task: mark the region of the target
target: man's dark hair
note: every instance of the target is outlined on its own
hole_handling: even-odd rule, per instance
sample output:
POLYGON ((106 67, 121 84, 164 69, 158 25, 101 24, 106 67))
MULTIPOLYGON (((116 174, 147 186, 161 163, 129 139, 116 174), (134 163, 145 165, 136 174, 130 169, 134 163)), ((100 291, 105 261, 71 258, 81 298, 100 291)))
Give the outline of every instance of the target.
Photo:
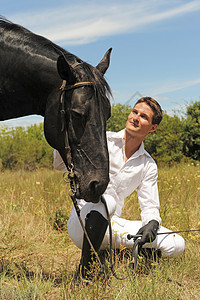
POLYGON ((145 102, 146 104, 150 106, 153 112, 152 124, 157 124, 158 126, 161 121, 163 116, 163 115, 161 107, 158 102, 154 99, 150 97, 144 97, 142 98, 141 98, 137 101, 135 105, 139 103, 145 102))

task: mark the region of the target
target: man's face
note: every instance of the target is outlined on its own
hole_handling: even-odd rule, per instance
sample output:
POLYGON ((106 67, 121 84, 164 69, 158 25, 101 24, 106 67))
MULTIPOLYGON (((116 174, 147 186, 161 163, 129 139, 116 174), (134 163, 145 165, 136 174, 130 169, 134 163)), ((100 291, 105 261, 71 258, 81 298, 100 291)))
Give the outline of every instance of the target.
POLYGON ((150 132, 152 132, 156 130, 157 126, 157 124, 152 124, 153 112, 150 106, 144 102, 142 102, 135 105, 132 111, 129 115, 126 124, 126 129, 130 135, 134 136, 135 137, 139 137, 143 138, 150 132))

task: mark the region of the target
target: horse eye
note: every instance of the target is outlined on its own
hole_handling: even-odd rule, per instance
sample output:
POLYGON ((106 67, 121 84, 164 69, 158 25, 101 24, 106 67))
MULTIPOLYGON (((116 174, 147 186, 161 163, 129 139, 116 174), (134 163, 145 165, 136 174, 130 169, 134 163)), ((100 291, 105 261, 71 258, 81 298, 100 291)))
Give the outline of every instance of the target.
POLYGON ((72 110, 71 112, 72 116, 73 117, 77 119, 81 119, 82 118, 82 114, 76 111, 72 110))

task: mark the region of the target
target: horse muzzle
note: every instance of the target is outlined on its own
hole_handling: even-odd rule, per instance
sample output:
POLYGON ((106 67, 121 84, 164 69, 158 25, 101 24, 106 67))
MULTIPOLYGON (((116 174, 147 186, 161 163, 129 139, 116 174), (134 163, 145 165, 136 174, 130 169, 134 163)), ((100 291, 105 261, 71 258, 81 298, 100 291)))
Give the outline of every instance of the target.
POLYGON ((107 185, 109 181, 108 179, 102 180, 103 179, 94 178, 91 180, 86 184, 85 180, 83 185, 80 179, 79 184, 79 189, 77 192, 76 197, 84 199, 87 202, 98 203, 102 194, 105 192, 107 185))

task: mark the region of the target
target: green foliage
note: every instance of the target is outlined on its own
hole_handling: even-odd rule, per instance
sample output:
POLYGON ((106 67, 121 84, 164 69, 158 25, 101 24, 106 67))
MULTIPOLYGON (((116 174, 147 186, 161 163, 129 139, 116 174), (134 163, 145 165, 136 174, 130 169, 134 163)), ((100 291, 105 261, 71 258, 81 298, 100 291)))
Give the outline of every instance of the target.
POLYGON ((62 207, 62 208, 57 209, 56 211, 55 218, 53 224, 53 228, 57 230, 63 231, 64 229, 66 232, 67 228, 67 222, 69 218, 69 212, 67 210, 62 207))
POLYGON ((162 121, 155 132, 148 135, 145 139, 145 148, 152 156, 157 162, 170 164, 173 162, 180 162, 183 157, 182 148, 182 143, 183 145, 182 138, 183 133, 182 130, 182 123, 180 119, 176 116, 172 117, 164 113, 162 121))
POLYGON ((0 141, 1 145, 0 150, 0 156, 1 168, 6 169, 11 169, 22 168, 30 170, 41 167, 52 167, 52 161, 53 157, 52 153, 52 149, 47 143, 44 136, 43 129, 43 125, 42 123, 38 125, 32 125, 26 129, 22 127, 18 127, 13 129, 9 129, 8 127, 1 127, 1 132, 0 141))
MULTIPOLYGON (((182 160, 188 160, 188 158, 195 160, 200 160, 200 101, 196 101, 196 102, 188 106, 187 109, 186 118, 181 119, 177 116, 169 116, 165 111, 162 121, 155 132, 148 135, 145 139, 145 148, 152 156, 158 163, 166 163, 169 165, 180 162, 182 160)), ((119 131, 125 128, 126 121, 129 114, 132 108, 128 105, 117 104, 112 106, 111 111, 111 117, 107 123, 107 131, 119 131)))
POLYGON ((183 142, 183 152, 186 156, 190 157, 195 160, 200 160, 200 101, 197 101, 192 104, 187 106, 186 119, 183 120, 183 129, 184 133, 183 142))
MULTIPOLYGON (((158 163, 172 165, 174 162, 177 163, 181 161, 190 159, 195 160, 200 160, 200 101, 197 101, 187 106, 187 110, 185 118, 180 119, 178 116, 170 116, 164 113, 163 119, 156 132, 149 134, 145 139, 145 148, 158 163)), ((52 168, 53 150, 46 141, 43 130, 43 125, 42 123, 38 125, 33 125, 27 128, 19 127, 13 129, 3 126, 0 129, 1 133, 0 138, 1 147, 0 148, 0 170, 7 169, 13 169, 22 168, 30 170, 43 167, 52 168)), ((127 118, 132 109, 129 105, 118 104, 111 106, 111 116, 107 123, 107 131, 119 131, 125 128, 127 118)))
POLYGON ((112 131, 116 132, 121 130, 126 127, 125 126, 127 118, 130 113, 132 109, 129 105, 115 104, 117 105, 112 105, 111 110, 111 116, 109 120, 107 122, 107 131, 112 131))

